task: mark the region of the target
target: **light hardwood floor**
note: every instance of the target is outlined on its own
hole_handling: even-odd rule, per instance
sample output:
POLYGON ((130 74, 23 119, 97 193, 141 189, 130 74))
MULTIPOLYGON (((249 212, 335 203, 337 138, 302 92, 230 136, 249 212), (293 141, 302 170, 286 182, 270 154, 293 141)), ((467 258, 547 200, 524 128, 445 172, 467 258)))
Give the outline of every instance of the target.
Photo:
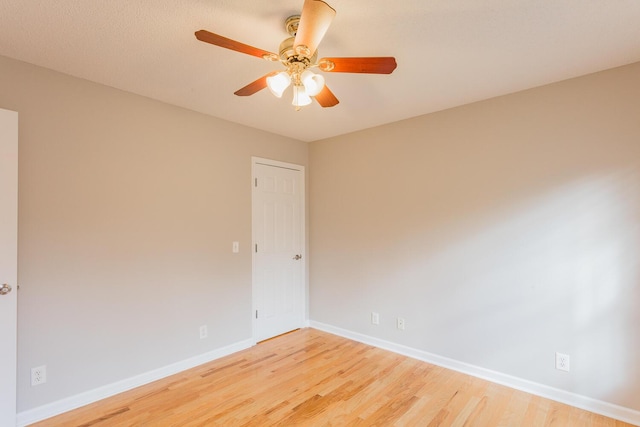
POLYGON ((34 426, 273 426, 577 426, 630 426, 628 424, 525 393, 350 340, 312 329, 303 329, 259 344, 251 348, 39 423, 34 426))

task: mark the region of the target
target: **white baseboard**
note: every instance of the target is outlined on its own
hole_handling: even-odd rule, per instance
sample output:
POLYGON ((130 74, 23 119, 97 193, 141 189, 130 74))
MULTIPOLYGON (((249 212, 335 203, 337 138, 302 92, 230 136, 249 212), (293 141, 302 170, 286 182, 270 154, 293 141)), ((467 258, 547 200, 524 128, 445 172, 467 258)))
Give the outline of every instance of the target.
POLYGON ((86 405, 160 379, 248 348, 256 344, 252 339, 247 339, 194 357, 123 380, 91 390, 35 408, 17 414, 17 426, 22 427, 86 405))
MULTIPOLYGON (((636 425, 640 426, 640 411, 634 410, 569 392, 451 359, 399 344, 318 322, 310 320, 308 326, 340 336, 400 354, 516 389, 636 425)), ((250 347, 255 344, 251 338, 228 346, 120 381, 23 412, 18 413, 17 426, 22 427, 80 407, 134 388, 166 377, 250 347)))
POLYGON ((310 327, 403 355, 499 384, 562 403, 632 424, 640 426, 640 411, 635 410, 591 398, 541 384, 444 357, 406 346, 326 324, 314 320, 309 321, 310 327))

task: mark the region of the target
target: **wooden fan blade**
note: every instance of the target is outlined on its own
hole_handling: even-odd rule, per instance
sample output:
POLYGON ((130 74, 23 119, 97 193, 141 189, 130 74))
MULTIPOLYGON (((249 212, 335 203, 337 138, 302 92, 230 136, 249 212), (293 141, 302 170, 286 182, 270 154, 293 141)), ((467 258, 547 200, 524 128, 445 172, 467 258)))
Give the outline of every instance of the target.
POLYGON ((294 48, 305 45, 308 51, 304 54, 310 58, 314 53, 329 27, 336 13, 334 9, 322 0, 305 0, 303 7, 294 42, 294 48))
POLYGON ((323 107, 327 108, 328 107, 332 107, 338 104, 340 102, 326 85, 325 85, 321 92, 315 96, 316 101, 323 107))
POLYGON ((201 41, 232 50, 265 59, 277 58, 277 56, 273 53, 259 49, 225 37, 204 30, 200 30, 195 33, 196 38, 201 41))
POLYGON ((261 77, 253 82, 238 90, 234 94, 238 96, 250 96, 267 87, 267 83, 266 78, 276 74, 275 72, 271 72, 261 77))
POLYGON ((330 72, 361 73, 388 74, 393 72, 397 66, 396 61, 394 57, 344 57, 340 58, 323 58, 318 61, 319 68, 323 71, 330 72))

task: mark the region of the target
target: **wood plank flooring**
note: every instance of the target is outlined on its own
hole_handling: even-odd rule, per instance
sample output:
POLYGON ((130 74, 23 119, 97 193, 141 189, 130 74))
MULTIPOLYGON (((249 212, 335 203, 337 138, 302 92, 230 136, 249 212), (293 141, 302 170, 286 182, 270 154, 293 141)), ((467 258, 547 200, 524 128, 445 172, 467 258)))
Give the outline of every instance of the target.
POLYGON ((161 380, 35 424, 40 427, 53 426, 101 427, 106 426, 422 426, 428 427, 445 426, 578 426, 582 427, 629 426, 631 425, 380 349, 312 329, 302 329, 259 344, 251 348, 161 380))

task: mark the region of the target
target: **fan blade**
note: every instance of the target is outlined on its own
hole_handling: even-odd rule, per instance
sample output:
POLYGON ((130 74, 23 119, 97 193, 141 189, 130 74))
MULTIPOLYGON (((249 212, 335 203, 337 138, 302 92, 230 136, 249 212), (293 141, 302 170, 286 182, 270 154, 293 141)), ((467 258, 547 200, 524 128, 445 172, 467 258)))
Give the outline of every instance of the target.
POLYGON ((340 102, 326 85, 325 85, 321 92, 315 96, 316 101, 323 107, 327 108, 328 107, 332 107, 338 104, 340 102))
POLYGON ((310 58, 314 53, 329 27, 336 13, 334 9, 322 0, 305 0, 303 7, 294 42, 294 48, 301 46, 306 46, 309 51, 304 54, 310 58))
POLYGON ((267 87, 267 83, 266 78, 276 74, 275 72, 271 72, 261 77, 253 82, 238 90, 234 94, 238 96, 250 96, 267 87))
POLYGON ((261 58, 268 59, 277 58, 277 56, 273 53, 256 48, 231 39, 204 30, 200 30, 195 33, 196 38, 201 41, 232 50, 261 58))
POLYGON ((344 57, 340 58, 323 58, 318 61, 319 68, 323 71, 330 72, 361 73, 388 74, 393 72, 397 66, 396 61, 394 57, 344 57))

